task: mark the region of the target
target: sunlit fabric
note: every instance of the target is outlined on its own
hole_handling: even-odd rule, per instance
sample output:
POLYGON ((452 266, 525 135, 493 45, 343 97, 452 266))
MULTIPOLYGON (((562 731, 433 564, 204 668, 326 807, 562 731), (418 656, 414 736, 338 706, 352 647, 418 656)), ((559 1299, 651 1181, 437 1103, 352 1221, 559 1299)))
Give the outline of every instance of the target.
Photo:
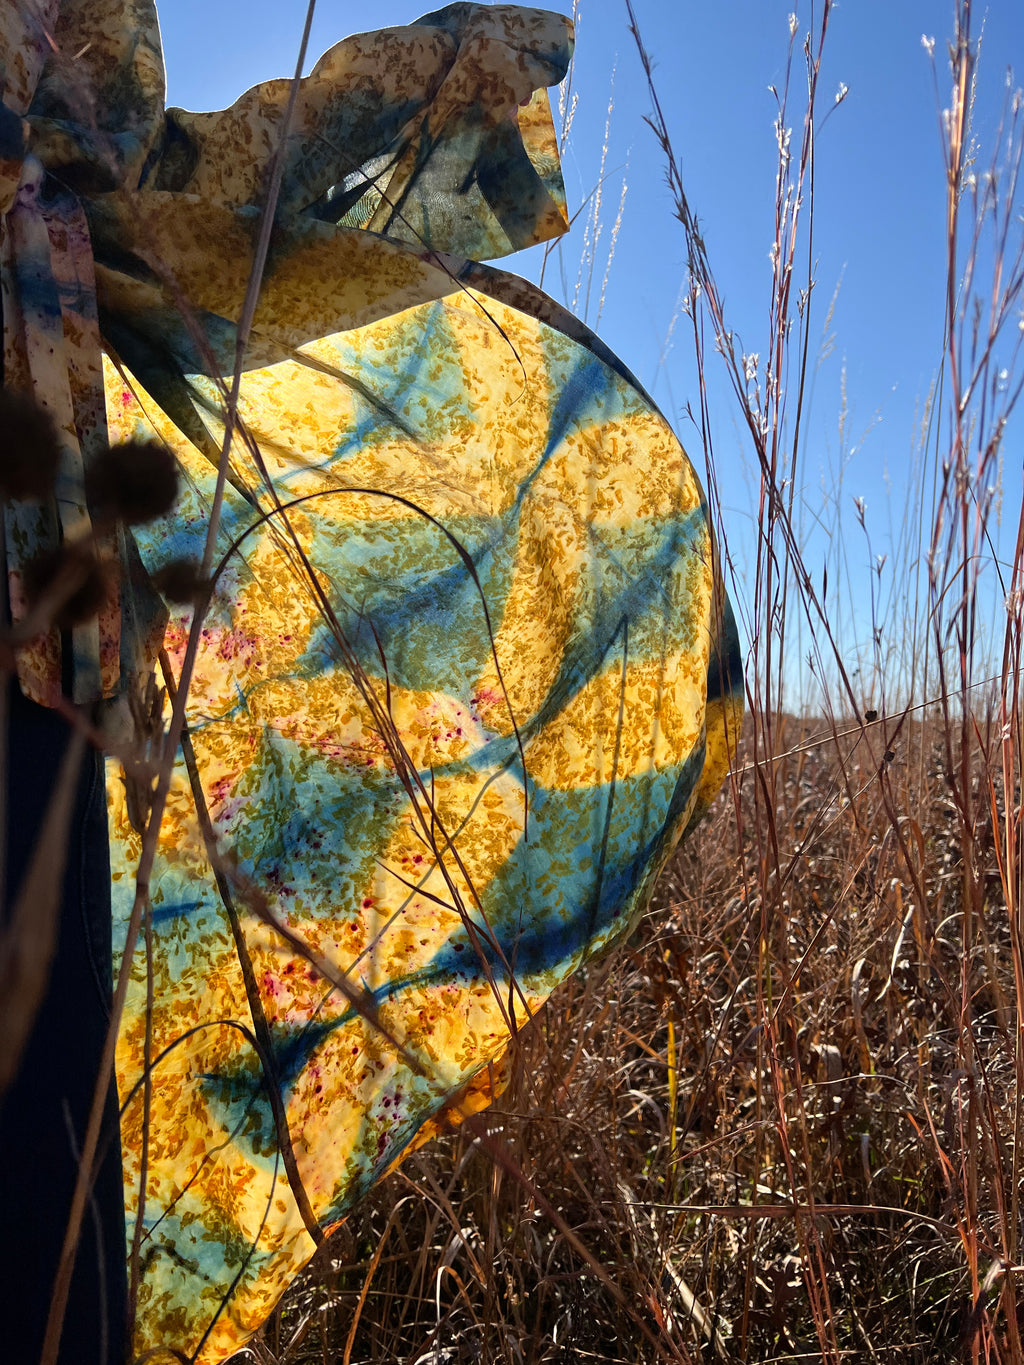
MULTIPOLYGON (((224 1359, 258 1327, 316 1245, 307 1219, 327 1230, 410 1148, 491 1099, 511 1037, 568 975, 629 932, 678 837, 703 813, 723 778, 739 713, 739 663, 703 494, 684 452, 649 398, 598 339, 529 284, 477 262, 556 235, 568 225, 545 88, 564 76, 571 38, 566 20, 538 11, 456 4, 407 28, 353 38, 327 53, 304 84, 289 142, 269 255, 244 370, 215 561, 218 573, 188 703, 188 743, 178 762, 151 886, 152 957, 140 944, 118 1051, 129 1233, 142 1221, 136 1350, 173 1349, 206 1363, 224 1359)), ((63 50, 78 52, 93 24, 135 35, 110 58, 111 128, 113 176, 79 190, 91 238, 110 439, 157 435, 175 450, 185 477, 178 508, 121 545, 120 689, 125 692, 160 647, 171 686, 180 672, 192 613, 171 605, 169 625, 148 581, 172 561, 200 558, 210 519, 239 319, 289 82, 262 86, 219 115, 163 114, 156 32, 148 5, 86 0, 67 11, 63 50)), ((123 940, 142 840, 117 761, 109 778, 115 922, 123 940)), ((50 155, 85 160, 93 144, 64 118, 57 76, 46 87, 50 155)))

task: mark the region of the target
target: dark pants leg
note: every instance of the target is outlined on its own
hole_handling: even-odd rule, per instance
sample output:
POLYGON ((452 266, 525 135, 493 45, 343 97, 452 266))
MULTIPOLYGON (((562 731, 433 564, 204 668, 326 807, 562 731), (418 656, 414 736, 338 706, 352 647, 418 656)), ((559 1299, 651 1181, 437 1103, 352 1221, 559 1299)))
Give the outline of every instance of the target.
MULTIPOLYGON (((85 751, 69 842, 59 937, 49 987, 16 1082, 0 1102, 0 1355, 14 1365, 35 1365, 39 1357, 53 1282, 64 1233, 109 1015, 111 988, 111 921, 108 837, 102 765, 97 753, 85 751)), ((117 1101, 111 1084, 101 1141, 104 1157, 83 1226, 61 1343, 60 1365, 121 1365, 125 1359, 126 1254, 117 1101)), ((13 901, 30 856, 68 737, 68 726, 57 715, 24 699, 16 685, 10 688, 7 898, 13 901)))

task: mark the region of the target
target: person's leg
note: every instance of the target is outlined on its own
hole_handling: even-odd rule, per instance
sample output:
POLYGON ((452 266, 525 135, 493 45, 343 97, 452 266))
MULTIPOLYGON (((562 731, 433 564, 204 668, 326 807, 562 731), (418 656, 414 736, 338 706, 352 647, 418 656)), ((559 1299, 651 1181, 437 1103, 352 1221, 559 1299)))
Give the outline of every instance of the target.
MULTIPOLYGON (((68 850, 59 938, 49 987, 17 1079, 0 1104, 0 1292, 3 1304, 0 1349, 4 1360, 33 1365, 39 1357, 52 1288, 109 1017, 111 986, 111 911, 105 794, 100 756, 88 749, 82 766, 68 850)), ((125 1358, 126 1251, 116 1093, 110 1085, 101 1147, 105 1152, 80 1241, 61 1342, 61 1365, 121 1365, 125 1358)), ((15 684, 10 689, 7 900, 13 902, 33 848, 69 733, 59 716, 24 699, 15 684)))

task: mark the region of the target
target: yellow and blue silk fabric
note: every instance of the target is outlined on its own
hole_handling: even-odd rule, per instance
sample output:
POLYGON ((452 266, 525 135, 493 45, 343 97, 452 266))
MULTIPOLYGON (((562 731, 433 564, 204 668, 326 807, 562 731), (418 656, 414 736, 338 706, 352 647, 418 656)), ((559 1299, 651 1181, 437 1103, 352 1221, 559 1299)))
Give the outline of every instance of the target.
MULTIPOLYGON (((545 89, 565 75, 571 35, 566 20, 540 11, 457 3, 408 27, 350 38, 326 54, 303 83, 288 141, 268 260, 245 361, 215 559, 217 571, 188 702, 188 734, 172 787, 151 885, 151 942, 139 946, 118 1052, 129 1237, 140 1228, 136 1351, 209 1363, 225 1358, 256 1330, 317 1241, 385 1171, 443 1125, 484 1106, 500 1086, 509 1041, 567 975, 629 931, 676 841, 704 811, 725 774, 740 707, 736 643, 701 488, 682 447, 636 381, 594 335, 528 283, 479 263, 566 230, 565 204, 545 89)), ((192 609, 161 606, 148 581, 173 561, 201 557, 213 504, 241 311, 291 83, 258 86, 221 114, 163 113, 156 32, 147 3, 65 5, 60 50, 79 52, 103 9, 108 31, 134 38, 102 48, 92 80, 116 144, 133 173, 95 181, 81 197, 92 249, 110 439, 157 436, 176 452, 184 480, 177 508, 121 544, 120 687, 126 692, 159 649, 172 686, 183 662, 192 609)), ((131 912, 141 840, 118 763, 109 764, 115 935, 131 912)), ((85 161, 94 152, 55 76, 33 106, 56 154, 85 161)))

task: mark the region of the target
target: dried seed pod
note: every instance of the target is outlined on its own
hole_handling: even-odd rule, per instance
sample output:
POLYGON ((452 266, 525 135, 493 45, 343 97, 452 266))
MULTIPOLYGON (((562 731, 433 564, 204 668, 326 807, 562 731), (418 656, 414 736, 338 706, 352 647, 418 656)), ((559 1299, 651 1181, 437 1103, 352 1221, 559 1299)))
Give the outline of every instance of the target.
POLYGON ((202 576, 200 564, 196 560, 183 558, 169 562, 152 575, 152 582, 159 592, 171 603, 182 605, 196 604, 205 596, 209 589, 209 580, 202 576))
POLYGON ((95 458, 86 472, 86 493, 91 510, 97 518, 121 521, 130 525, 148 522, 170 511, 177 497, 179 484, 177 464, 171 452, 162 442, 133 440, 110 447, 95 458))
POLYGON ((60 457, 60 444, 56 426, 49 412, 28 396, 6 389, 0 389, 0 495, 20 500, 43 500, 52 493, 60 457))
POLYGON ((38 607, 47 599, 52 603, 52 623, 61 629, 68 629, 97 615, 106 601, 110 588, 111 566, 100 559, 91 544, 65 544, 55 551, 45 553, 27 564, 24 571, 26 593, 31 606, 38 607))

